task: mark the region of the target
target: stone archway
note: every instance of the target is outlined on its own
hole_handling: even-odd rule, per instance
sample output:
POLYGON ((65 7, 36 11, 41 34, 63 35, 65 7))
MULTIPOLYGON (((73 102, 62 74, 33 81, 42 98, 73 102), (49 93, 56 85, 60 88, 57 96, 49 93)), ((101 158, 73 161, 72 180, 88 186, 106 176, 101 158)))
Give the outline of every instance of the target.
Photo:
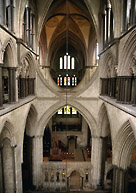
POLYGON ((132 158, 132 152, 135 150, 136 146, 136 141, 132 126, 131 125, 129 121, 127 121, 122 127, 117 134, 116 140, 114 141, 113 148, 113 153, 114 157, 113 162, 114 166, 113 179, 113 187, 112 192, 115 193, 115 192, 122 193, 122 192, 127 193, 128 191, 128 173, 130 166, 132 158))
POLYGON ((15 147, 17 147, 13 144, 13 140, 12 131, 13 127, 10 123, 6 121, 3 127, 3 129, 0 135, 0 169, 1 169, 0 176, 0 192, 4 192, 8 193, 8 192, 12 193, 16 192, 16 178, 15 161, 15 147))
POLYGON ((81 177, 79 172, 76 170, 72 171, 72 173, 70 174, 69 181, 69 188, 72 189, 82 189, 82 177, 81 177))

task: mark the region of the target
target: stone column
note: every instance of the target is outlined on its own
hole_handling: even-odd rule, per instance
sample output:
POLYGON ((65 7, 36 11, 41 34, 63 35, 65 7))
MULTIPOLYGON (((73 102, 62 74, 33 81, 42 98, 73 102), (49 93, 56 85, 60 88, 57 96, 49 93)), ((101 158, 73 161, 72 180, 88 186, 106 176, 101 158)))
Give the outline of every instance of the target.
POLYGON ((4 193, 2 192, 4 191, 3 188, 3 171, 2 158, 2 148, 0 148, 0 192, 4 193))
POLYGON ((29 78, 25 78, 25 97, 27 97, 29 93, 29 78))
POLYGON ((98 137, 93 137, 92 135, 92 146, 91 161, 92 166, 91 175, 91 187, 96 189, 97 188, 101 185, 101 170, 102 154, 102 138, 98 137))
POLYGON ((30 13, 31 9, 28 7, 26 7, 26 42, 30 47, 30 13))
POLYGON ((101 137, 102 143, 101 159, 101 167, 100 182, 100 187, 104 188, 104 182, 105 168, 105 164, 107 153, 107 142, 108 138, 106 137, 101 137))
POLYGON ((131 104, 131 100, 132 86, 132 76, 127 76, 129 77, 126 77, 125 92, 125 103, 129 104, 130 102, 131 104))
POLYGON ((110 96, 114 98, 115 98, 116 88, 116 79, 117 78, 113 77, 111 79, 111 95, 110 96))
POLYGON ((0 63, 0 109, 4 108, 3 107, 3 92, 2 79, 2 68, 3 64, 0 63))
POLYGON ((28 93, 29 95, 33 95, 34 93, 34 78, 28 78, 28 93))
POLYGON ((9 103, 13 103, 16 102, 16 68, 14 67, 10 67, 8 68, 9 78, 9 103))
POLYGON ((20 77, 20 98, 24 98, 26 96, 25 92, 26 90, 25 86, 26 86, 25 82, 25 78, 20 77))
POLYGON ((127 182, 128 184, 127 180, 128 176, 128 171, 124 169, 120 168, 116 166, 114 166, 113 175, 113 182, 112 193, 127 193, 127 182))
POLYGON ((83 137, 83 141, 82 145, 83 147, 87 146, 87 140, 88 130, 88 126, 86 121, 83 117, 82 119, 82 127, 83 137))
POLYGON ((11 147, 11 145, 8 140, 7 138, 4 143, 2 149, 2 158, 3 174, 3 184, 4 192, 7 193, 15 193, 16 191, 15 173, 14 152, 13 147, 11 147))
POLYGON ((42 168, 41 166, 43 162, 43 136, 35 136, 37 137, 33 137, 32 142, 32 172, 33 184, 36 189, 39 189, 42 185, 43 181, 42 176, 42 168))
POLYGON ((34 26, 34 14, 31 14, 30 17, 30 24, 31 28, 30 31, 31 29, 30 33, 31 31, 30 38, 30 45, 32 49, 33 47, 33 38, 34 34, 33 30, 34 26))
POLYGON ((133 95, 133 106, 136 106, 136 76, 134 76, 134 82, 133 95))
POLYGON ((8 0, 8 6, 7 10, 8 14, 8 26, 9 30, 13 31, 13 18, 14 20, 13 15, 13 4, 11 0, 8 0))

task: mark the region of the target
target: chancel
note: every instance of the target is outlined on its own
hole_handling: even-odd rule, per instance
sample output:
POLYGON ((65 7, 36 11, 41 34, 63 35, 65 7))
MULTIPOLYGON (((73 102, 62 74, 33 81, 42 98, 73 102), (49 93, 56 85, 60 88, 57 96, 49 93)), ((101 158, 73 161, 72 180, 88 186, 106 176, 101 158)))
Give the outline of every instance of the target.
POLYGON ((83 193, 87 192, 100 193, 136 193, 136 1, 132 0, 39 0, 0 0, 0 193, 32 193, 79 192, 83 193))

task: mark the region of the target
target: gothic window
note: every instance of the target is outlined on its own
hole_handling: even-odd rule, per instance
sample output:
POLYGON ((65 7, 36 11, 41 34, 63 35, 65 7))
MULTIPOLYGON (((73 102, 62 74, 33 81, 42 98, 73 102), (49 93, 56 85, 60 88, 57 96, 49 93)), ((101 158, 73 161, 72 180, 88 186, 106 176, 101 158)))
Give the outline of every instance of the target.
POLYGON ((129 28, 136 23, 136 1, 130 0, 124 0, 123 3, 123 31, 125 31, 129 28))
POLYGON ((57 112, 58 115, 68 115, 72 116, 73 115, 77 115, 77 110, 75 108, 71 107, 68 105, 66 106, 64 106, 64 108, 59 109, 57 112))
POLYGON ((114 20, 112 10, 112 8, 110 0, 107 0, 106 4, 105 5, 104 10, 103 25, 103 41, 104 47, 108 45, 108 43, 109 43, 113 40, 113 36, 114 20))
POLYGON ((10 0, 6 1, 4 0, 0 0, 0 6, 1 4, 0 9, 0 24, 7 26, 10 31, 13 31, 14 29, 14 22, 13 24, 14 18, 14 0, 10 0))
POLYGON ((60 70, 68 70, 66 69, 70 70, 70 69, 74 70, 75 68, 75 58, 70 56, 67 52, 65 56, 64 54, 64 57, 60 57, 59 60, 59 66, 60 70))
POLYGON ((34 15, 31 9, 27 4, 24 12, 24 14, 22 28, 22 38, 25 43, 30 47, 33 48, 34 40, 34 15))

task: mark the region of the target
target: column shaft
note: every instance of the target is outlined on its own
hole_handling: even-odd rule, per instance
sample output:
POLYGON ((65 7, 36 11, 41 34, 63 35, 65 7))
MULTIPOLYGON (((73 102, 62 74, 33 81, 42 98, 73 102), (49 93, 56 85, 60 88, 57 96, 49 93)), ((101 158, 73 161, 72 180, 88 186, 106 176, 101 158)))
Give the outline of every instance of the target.
POLYGON ((3 93, 2 80, 2 64, 0 64, 0 109, 3 108, 3 93))
POLYGON ((29 46, 30 44, 30 9, 28 6, 26 9, 26 42, 29 46))
POLYGON ((9 101, 10 103, 15 102, 16 102, 16 68, 12 67, 10 67, 8 68, 9 78, 9 101))

